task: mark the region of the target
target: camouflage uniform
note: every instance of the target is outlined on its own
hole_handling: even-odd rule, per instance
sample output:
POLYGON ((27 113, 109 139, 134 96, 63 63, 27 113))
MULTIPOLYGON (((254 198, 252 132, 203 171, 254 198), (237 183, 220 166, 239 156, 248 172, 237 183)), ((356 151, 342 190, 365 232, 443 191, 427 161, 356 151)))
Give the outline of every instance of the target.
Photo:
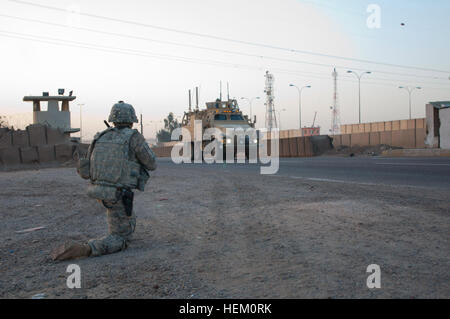
POLYGON ((108 235, 99 239, 90 240, 88 244, 91 250, 91 256, 98 256, 117 252, 126 249, 127 245, 131 238, 136 226, 136 218, 133 210, 128 217, 122 198, 122 191, 136 189, 143 191, 148 177, 147 171, 156 169, 156 157, 141 134, 136 130, 131 129, 130 125, 116 124, 121 123, 138 122, 131 105, 120 102, 113 107, 109 121, 114 122, 116 126, 97 134, 89 148, 87 158, 89 165, 87 176, 80 175, 91 180, 91 184, 88 189, 88 196, 97 200, 104 205, 107 209, 108 235), (128 111, 132 111, 131 118, 124 121, 117 120, 117 117, 124 116, 118 111, 123 111, 124 106, 129 107, 128 111))

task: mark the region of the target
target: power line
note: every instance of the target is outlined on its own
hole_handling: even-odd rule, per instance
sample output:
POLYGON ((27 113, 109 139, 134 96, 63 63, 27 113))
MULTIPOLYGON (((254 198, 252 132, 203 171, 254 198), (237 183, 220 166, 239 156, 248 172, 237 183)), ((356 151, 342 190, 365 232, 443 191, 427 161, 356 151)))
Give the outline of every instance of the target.
MULTIPOLYGON (((446 71, 429 68, 411 66, 389 63, 353 58, 338 56, 315 52, 283 47, 260 43, 228 38, 209 34, 187 31, 139 22, 132 21, 89 13, 80 12, 79 15, 126 24, 155 29, 170 32, 184 34, 192 36, 200 37, 247 45, 252 46, 261 47, 289 52, 323 57, 365 63, 394 67, 441 73, 450 73, 450 71, 446 71)), ((57 7, 50 6, 19 0, 9 0, 10 2, 14 2, 20 4, 42 8, 48 9, 61 12, 68 12, 68 10, 57 7)))
MULTIPOLYGON (((211 51, 215 52, 231 54, 270 60, 292 63, 305 64, 329 68, 333 68, 336 67, 340 69, 353 69, 361 71, 366 70, 349 66, 344 66, 329 64, 318 63, 306 61, 274 57, 229 50, 219 49, 214 48, 188 44, 177 42, 162 40, 158 40, 146 37, 137 36, 129 34, 118 33, 83 27, 69 26, 61 24, 34 19, 20 17, 2 14, 0 14, 1 17, 36 23, 44 24, 53 26, 90 32, 107 35, 120 37, 129 39, 130 38, 140 40, 177 46, 187 47, 192 48, 211 51)), ((423 75, 399 73, 377 70, 373 70, 373 72, 391 75, 395 75, 409 77, 426 78, 430 79, 447 81, 447 78, 440 78, 433 76, 427 76, 423 75)))
MULTIPOLYGON (((0 30, 0 36, 49 44, 64 46, 81 48, 110 53, 117 53, 125 55, 129 55, 154 58, 159 59, 174 61, 208 65, 223 67, 230 67, 238 69, 264 71, 266 68, 233 63, 229 63, 220 61, 190 58, 179 56, 163 54, 157 54, 147 51, 128 49, 99 45, 76 41, 48 37, 0 30)), ((277 72, 307 78, 316 78, 326 80, 331 79, 327 75, 318 73, 311 75, 303 75, 310 72, 306 72, 276 68, 270 68, 277 72)), ((387 86, 391 87, 394 85, 372 81, 367 83, 370 84, 387 86)), ((351 82, 355 82, 357 81, 344 79, 341 81, 351 82)))

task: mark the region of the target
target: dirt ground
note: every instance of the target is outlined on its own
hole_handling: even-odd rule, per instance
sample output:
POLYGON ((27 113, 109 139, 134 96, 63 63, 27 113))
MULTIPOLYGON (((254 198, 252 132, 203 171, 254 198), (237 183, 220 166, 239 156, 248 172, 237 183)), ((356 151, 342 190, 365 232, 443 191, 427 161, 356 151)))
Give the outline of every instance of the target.
POLYGON ((111 255, 68 262, 54 263, 49 257, 50 250, 67 239, 83 241, 106 234, 105 210, 100 204, 85 195, 87 183, 77 176, 74 168, 58 168, 0 173, 0 298, 29 298, 42 292, 48 298, 450 298, 450 205, 448 190, 362 185, 313 181, 276 176, 264 176, 234 170, 230 167, 203 170, 193 165, 176 166, 167 164, 160 166, 152 177, 145 192, 135 195, 135 208, 138 219, 134 240, 126 251, 111 255), (82 289, 68 289, 66 268, 71 262, 81 266, 82 289), (381 268, 381 289, 369 290, 366 285, 366 267, 377 263, 381 268), (42 226, 46 228, 26 233, 15 233, 21 230, 42 226))

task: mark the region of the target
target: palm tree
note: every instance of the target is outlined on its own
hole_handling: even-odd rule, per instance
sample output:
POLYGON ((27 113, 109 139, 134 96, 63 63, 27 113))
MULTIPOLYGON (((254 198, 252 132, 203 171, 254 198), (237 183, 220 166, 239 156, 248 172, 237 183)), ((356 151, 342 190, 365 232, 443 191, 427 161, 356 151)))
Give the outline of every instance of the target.
POLYGON ((167 142, 171 141, 171 135, 172 133, 175 129, 180 127, 181 125, 178 121, 174 116, 174 115, 171 111, 165 120, 164 118, 164 129, 161 129, 157 134, 158 143, 159 142, 167 142))

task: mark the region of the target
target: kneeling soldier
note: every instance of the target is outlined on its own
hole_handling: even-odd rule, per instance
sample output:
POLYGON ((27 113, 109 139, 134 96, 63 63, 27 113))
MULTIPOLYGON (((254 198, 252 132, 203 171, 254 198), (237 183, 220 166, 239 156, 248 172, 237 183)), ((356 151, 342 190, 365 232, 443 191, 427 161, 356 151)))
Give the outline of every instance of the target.
POLYGON ((90 179, 91 184, 88 189, 88 196, 101 202, 107 208, 108 235, 99 239, 95 239, 83 244, 76 243, 72 244, 67 243, 59 247, 52 252, 53 260, 67 260, 81 257, 96 256, 114 253, 125 249, 135 229, 136 223, 136 218, 133 211, 133 189, 143 190, 149 177, 148 170, 152 171, 156 169, 156 156, 149 147, 144 138, 137 130, 132 129, 133 123, 138 123, 134 107, 121 101, 112 107, 108 121, 114 123, 114 127, 111 127, 96 135, 88 150, 87 156, 79 162, 78 172, 83 179, 90 179))

